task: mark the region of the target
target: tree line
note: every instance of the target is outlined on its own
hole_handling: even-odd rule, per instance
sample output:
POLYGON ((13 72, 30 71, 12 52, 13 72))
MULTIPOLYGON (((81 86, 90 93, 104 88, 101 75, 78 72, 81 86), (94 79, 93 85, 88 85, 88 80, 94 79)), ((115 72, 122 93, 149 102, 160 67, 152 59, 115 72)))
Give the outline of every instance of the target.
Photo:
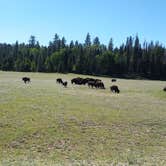
POLYGON ((158 42, 145 42, 141 44, 138 36, 132 37, 133 36, 127 37, 126 42, 122 44, 118 47, 114 47, 113 41, 112 37, 107 45, 101 44, 99 38, 100 37, 95 37, 92 42, 89 32, 86 36, 84 44, 73 40, 67 45, 65 37, 60 38, 58 34, 55 35, 52 41, 50 41, 48 46, 43 46, 39 44, 36 40, 35 36, 31 36, 27 44, 23 43, 18 43, 18 41, 14 44, 0 43, 0 70, 9 71, 37 72, 57 72, 66 73, 70 72, 74 73, 95 75, 116 76, 140 76, 149 78, 160 79, 166 79, 166 49, 163 45, 158 42))

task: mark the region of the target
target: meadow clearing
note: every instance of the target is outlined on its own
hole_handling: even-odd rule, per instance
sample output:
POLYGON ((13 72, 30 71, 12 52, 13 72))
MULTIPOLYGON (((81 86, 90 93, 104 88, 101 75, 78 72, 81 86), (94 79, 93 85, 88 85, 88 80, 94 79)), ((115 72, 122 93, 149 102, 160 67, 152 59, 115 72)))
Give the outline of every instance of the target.
MULTIPOLYGON (((56 83, 56 78, 60 77, 69 82, 73 78, 79 76, 75 74, 22 73, 16 72, 4 72, 0 71, 0 165, 61 165, 141 165, 166 165, 166 92, 162 91, 163 87, 166 86, 166 81, 135 80, 117 79, 116 85, 118 85, 122 93, 118 94, 110 93, 109 86, 112 85, 111 78, 97 77, 103 80, 106 90, 96 89, 91 89, 86 86, 71 85, 71 83, 65 88, 56 83), (30 84, 24 84, 21 78, 28 75, 32 81, 30 84)), ((88 77, 82 75, 80 77, 88 77)))

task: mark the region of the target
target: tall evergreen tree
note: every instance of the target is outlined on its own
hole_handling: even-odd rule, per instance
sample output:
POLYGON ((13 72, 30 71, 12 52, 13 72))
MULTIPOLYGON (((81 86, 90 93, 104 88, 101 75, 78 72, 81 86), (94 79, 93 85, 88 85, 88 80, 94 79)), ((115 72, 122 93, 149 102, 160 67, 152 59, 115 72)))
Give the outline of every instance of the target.
POLYGON ((113 51, 113 46, 114 48, 113 43, 113 39, 111 38, 108 45, 108 49, 109 51, 113 51))
POLYGON ((61 44, 61 48, 65 48, 66 44, 66 40, 65 37, 62 37, 61 44))
POLYGON ((29 41, 29 46, 31 47, 35 47, 36 43, 36 37, 32 35, 31 34, 29 41))
POLYGON ((91 45, 91 38, 89 33, 88 32, 85 40, 85 45, 86 47, 90 47, 91 45))
POLYGON ((69 48, 73 48, 74 46, 74 44, 73 40, 71 41, 69 46, 71 47, 69 48))
POLYGON ((93 45, 98 46, 100 45, 100 42, 98 37, 95 37, 93 41, 93 45))
POLYGON ((139 39, 137 35, 135 39, 134 49, 133 64, 133 70, 134 72, 138 72, 139 63, 141 55, 140 50, 141 49, 140 46, 139 39))

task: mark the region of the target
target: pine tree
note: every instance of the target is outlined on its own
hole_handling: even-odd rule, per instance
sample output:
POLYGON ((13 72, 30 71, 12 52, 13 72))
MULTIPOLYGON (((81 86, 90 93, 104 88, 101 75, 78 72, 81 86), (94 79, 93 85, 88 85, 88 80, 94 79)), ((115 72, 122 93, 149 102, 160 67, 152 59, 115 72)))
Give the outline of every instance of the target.
POLYGON ((108 50, 112 52, 113 50, 113 39, 111 38, 108 45, 108 50))
POLYGON ((29 41, 29 47, 33 48, 34 46, 35 48, 36 42, 36 37, 32 35, 31 34, 29 41))
POLYGON ((73 48, 74 46, 74 44, 73 40, 71 41, 69 46, 71 47, 69 48, 73 48))
POLYGON ((62 37, 61 44, 61 48, 65 48, 66 46, 66 41, 65 37, 62 37))
POLYGON ((86 47, 90 47, 91 45, 91 38, 89 33, 88 32, 85 40, 85 45, 86 47))
POLYGON ((100 45, 100 42, 98 37, 95 37, 93 41, 93 45, 98 46, 100 45))

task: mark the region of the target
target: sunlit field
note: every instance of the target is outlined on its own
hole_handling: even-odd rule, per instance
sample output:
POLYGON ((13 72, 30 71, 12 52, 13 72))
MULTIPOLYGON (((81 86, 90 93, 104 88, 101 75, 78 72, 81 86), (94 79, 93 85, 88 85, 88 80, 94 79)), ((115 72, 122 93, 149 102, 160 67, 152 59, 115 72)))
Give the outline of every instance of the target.
POLYGON ((166 93, 161 89, 166 86, 166 82, 162 81, 136 80, 117 79, 117 82, 112 83, 111 78, 107 78, 97 77, 102 79, 106 87, 106 90, 88 88, 88 86, 83 86, 73 85, 69 82, 72 78, 80 76, 85 78, 89 76, 70 74, 25 73, 9 72, 0 72, 0 165, 24 165, 37 165, 41 166, 46 165, 116 165, 166 165, 166 93), (55 82, 58 77, 62 78, 68 82, 68 87, 65 88, 55 82), (118 85, 121 92, 118 94, 111 93, 109 87, 114 84, 118 85), (31 84, 24 84, 21 78, 27 76, 31 78, 31 84))

